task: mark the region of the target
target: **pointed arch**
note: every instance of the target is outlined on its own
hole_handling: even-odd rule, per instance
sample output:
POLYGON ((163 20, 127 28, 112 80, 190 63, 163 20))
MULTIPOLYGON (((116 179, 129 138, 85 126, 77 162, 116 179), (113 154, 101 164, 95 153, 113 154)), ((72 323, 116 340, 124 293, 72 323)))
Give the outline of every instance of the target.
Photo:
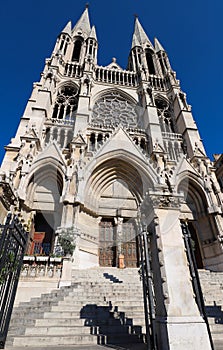
POLYGON ((113 184, 117 181, 123 182, 135 201, 136 207, 138 207, 142 200, 143 196, 148 189, 149 188, 153 188, 154 179, 152 180, 153 175, 148 173, 148 171, 142 161, 130 154, 126 151, 114 151, 104 155, 91 162, 85 170, 86 177, 84 183, 79 188, 79 198, 82 198, 84 205, 95 212, 98 212, 101 197, 104 192, 113 184))
POLYGON ((122 90, 123 89, 115 88, 107 88, 101 91, 96 94, 95 95, 92 99, 91 104, 91 106, 92 108, 96 101, 97 101, 101 98, 105 96, 112 95, 110 94, 117 93, 123 96, 123 98, 124 98, 131 103, 136 104, 139 102, 129 94, 122 90))
POLYGON ((155 55, 154 51, 149 48, 146 48, 145 51, 146 58, 147 64, 148 69, 150 74, 155 75, 156 73, 154 62, 154 59, 153 58, 155 55))
POLYGON ((188 228, 190 233, 197 265, 198 268, 202 268, 209 265, 213 254, 212 249, 207 246, 216 242, 215 225, 213 220, 208 214, 208 207, 209 201, 204 189, 200 183, 198 178, 194 174, 190 174, 181 178, 181 179, 178 185, 178 192, 183 192, 185 201, 186 202, 182 203, 181 210, 182 219, 187 221, 188 228))
POLYGON ((81 55, 81 51, 84 40, 81 36, 77 36, 79 37, 75 37, 74 42, 72 57, 71 61, 74 62, 79 62, 80 60, 81 55))

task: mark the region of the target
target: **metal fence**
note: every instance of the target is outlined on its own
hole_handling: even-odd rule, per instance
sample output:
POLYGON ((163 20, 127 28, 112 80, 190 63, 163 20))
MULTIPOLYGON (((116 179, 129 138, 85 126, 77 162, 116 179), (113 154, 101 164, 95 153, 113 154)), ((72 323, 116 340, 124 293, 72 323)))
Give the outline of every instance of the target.
POLYGON ((0 225, 0 349, 4 349, 6 339, 10 321, 11 315, 16 293, 19 277, 21 269, 23 262, 23 258, 26 246, 28 236, 26 232, 16 216, 12 216, 11 214, 8 214, 5 224, 0 225))

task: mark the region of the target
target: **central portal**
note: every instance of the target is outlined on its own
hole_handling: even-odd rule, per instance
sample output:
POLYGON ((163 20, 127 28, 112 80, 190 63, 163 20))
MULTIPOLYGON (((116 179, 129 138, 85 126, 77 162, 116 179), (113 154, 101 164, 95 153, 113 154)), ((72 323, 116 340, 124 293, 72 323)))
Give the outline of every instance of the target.
POLYGON ((120 254, 124 255, 124 263, 125 267, 130 267, 134 268, 139 266, 139 251, 138 246, 137 231, 135 226, 135 222, 129 219, 117 218, 103 218, 99 225, 99 266, 110 267, 119 267, 119 256, 120 254))

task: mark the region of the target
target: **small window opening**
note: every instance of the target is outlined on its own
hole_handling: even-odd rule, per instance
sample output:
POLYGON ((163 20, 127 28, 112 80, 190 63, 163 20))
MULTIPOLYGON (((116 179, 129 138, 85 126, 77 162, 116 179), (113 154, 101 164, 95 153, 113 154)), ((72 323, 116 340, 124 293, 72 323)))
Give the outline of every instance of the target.
POLYGON ((145 149, 145 139, 142 138, 140 142, 140 146, 144 151, 145 149))
POLYGON ((99 134, 97 138, 97 143, 100 145, 102 145, 103 141, 103 135, 101 134, 99 134))
POLYGON ((73 52, 72 61, 79 61, 80 57, 82 43, 83 42, 79 39, 75 41, 73 52))
POLYGON ((147 50, 146 53, 146 58, 147 64, 149 71, 149 73, 154 75, 156 74, 155 69, 154 63, 153 60, 153 53, 149 50, 147 50))
POLYGON ((93 132, 90 136, 90 150, 93 151, 95 150, 95 135, 93 132))

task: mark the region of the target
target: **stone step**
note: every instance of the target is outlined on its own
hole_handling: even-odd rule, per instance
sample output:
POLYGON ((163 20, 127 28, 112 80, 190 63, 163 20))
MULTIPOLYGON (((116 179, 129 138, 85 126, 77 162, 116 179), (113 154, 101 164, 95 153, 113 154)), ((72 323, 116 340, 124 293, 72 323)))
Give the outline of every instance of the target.
POLYGON ((74 326, 64 325, 65 326, 59 325, 61 326, 40 327, 42 326, 28 327, 26 328, 25 335, 32 336, 37 336, 40 334, 42 335, 40 336, 51 335, 57 336, 60 335, 64 336, 68 335, 72 336, 73 335, 86 334, 90 334, 90 330, 89 327, 83 327, 82 325, 76 326, 78 325, 74 326))
POLYGON ((131 344, 131 349, 135 343, 140 347, 134 348, 140 350, 145 348, 142 342, 145 331, 145 326, 142 287, 138 274, 138 269, 121 271, 111 270, 106 269, 102 270, 97 269, 94 271, 73 271, 73 282, 70 287, 66 287, 48 294, 44 293, 40 298, 32 298, 29 303, 23 303, 13 310, 12 322, 10 326, 9 337, 6 345, 10 347, 13 343, 13 350, 20 346, 30 349, 39 346, 42 350, 46 347, 52 347, 64 346, 63 350, 67 347, 78 345, 80 350, 83 345, 89 344, 89 350, 93 349, 94 344, 110 344, 121 348, 121 344, 131 344), (106 275, 102 274, 107 271, 106 275))
MULTIPOLYGON (((49 336, 45 336, 45 337, 41 335, 37 336, 19 336, 15 338, 13 342, 13 346, 17 346, 30 347, 35 346, 38 344, 40 346, 57 345, 55 346, 62 345, 75 345, 79 344, 86 345, 97 344, 97 337, 93 335, 86 334, 82 334, 69 336, 65 336, 61 335, 54 336, 56 335, 49 336)), ((9 343, 10 345, 10 341, 9 339, 9 343)))
MULTIPOLYGON (((69 345, 63 346, 50 346, 44 347, 46 346, 36 347, 32 347, 28 349, 37 350, 103 350, 114 349, 114 346, 110 346, 104 345, 106 346, 100 345, 96 345, 90 344, 92 345, 69 345)), ((138 350, 146 350, 148 349, 146 344, 137 343, 135 344, 127 344, 125 345, 125 349, 138 350)), ((7 346, 8 347, 4 349, 6 350, 27 350, 27 347, 15 347, 7 346)), ((118 349, 122 349, 125 350, 122 348, 118 347, 118 349)), ((115 348, 117 349, 117 345, 115 348)))
POLYGON ((123 300, 111 298, 108 298, 112 300, 101 302, 103 299, 103 297, 100 298, 91 298, 82 300, 78 300, 72 301, 72 299, 70 300, 65 300, 63 301, 58 303, 58 306, 67 306, 74 305, 72 306, 82 307, 87 304, 95 304, 99 305, 99 303, 103 306, 107 306, 111 305, 111 307, 117 306, 119 307, 128 305, 134 307, 143 307, 144 304, 143 301, 137 300, 123 300))
MULTIPOLYGON (((102 305, 102 306, 94 304, 90 304, 84 305, 80 310, 80 306, 78 305, 67 304, 63 305, 64 304, 60 305, 52 306, 51 311, 53 311, 60 312, 58 311, 67 312, 69 311, 73 312, 77 312, 77 313, 84 309, 87 310, 87 308, 89 312, 98 312, 102 311, 102 307, 106 313, 107 312, 110 310, 110 306, 106 306, 102 305)), ((134 311, 134 310, 138 312, 144 310, 142 305, 138 306, 124 305, 122 305, 122 310, 118 308, 117 307, 117 311, 123 311, 127 310, 130 311, 134 311)))

